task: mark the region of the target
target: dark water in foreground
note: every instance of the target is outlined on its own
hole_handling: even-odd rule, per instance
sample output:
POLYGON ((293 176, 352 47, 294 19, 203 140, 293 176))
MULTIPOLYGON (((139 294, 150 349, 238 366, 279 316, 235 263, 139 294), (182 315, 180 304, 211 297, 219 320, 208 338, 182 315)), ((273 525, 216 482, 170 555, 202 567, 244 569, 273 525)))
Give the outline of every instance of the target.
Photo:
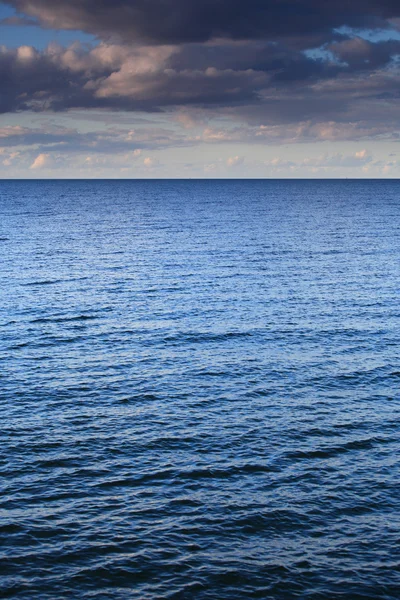
POLYGON ((4 486, 0 502, 1 597, 29 600, 98 599, 226 599, 321 600, 396 599, 400 598, 400 373, 399 348, 400 182, 333 181, 87 182, 0 182, 0 468, 4 486))

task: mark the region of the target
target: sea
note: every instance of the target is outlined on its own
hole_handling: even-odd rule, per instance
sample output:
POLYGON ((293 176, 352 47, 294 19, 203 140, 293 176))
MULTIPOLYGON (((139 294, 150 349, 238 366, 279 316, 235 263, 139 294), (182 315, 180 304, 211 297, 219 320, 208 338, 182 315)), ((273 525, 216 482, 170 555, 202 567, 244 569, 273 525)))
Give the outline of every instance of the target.
POLYGON ((0 187, 0 597, 22 600, 296 600, 399 600, 400 592, 400 180, 120 180, 2 181, 0 187))

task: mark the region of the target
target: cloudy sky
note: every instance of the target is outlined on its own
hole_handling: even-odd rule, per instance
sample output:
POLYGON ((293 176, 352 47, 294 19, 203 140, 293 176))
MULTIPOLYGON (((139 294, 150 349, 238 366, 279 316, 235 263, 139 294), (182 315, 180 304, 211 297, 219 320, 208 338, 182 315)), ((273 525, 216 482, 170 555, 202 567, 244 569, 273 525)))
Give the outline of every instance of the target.
POLYGON ((0 0, 0 177, 398 177, 400 173, 400 0, 0 0))

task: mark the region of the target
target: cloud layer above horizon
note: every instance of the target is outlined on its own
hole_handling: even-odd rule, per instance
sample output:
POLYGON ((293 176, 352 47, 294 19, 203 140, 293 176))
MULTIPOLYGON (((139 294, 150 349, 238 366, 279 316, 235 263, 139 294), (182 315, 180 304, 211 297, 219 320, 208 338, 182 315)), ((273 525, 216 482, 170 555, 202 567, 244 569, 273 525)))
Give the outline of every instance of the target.
MULTIPOLYGON (((2 21, 2 27, 25 28, 80 31, 93 36, 92 44, 76 42, 66 47, 53 42, 39 50, 28 43, 0 47, 0 112, 11 139, 3 135, 4 148, 23 141, 6 121, 7 115, 27 113, 39 115, 69 115, 78 112, 114 114, 117 124, 120 114, 146 115, 155 122, 164 119, 162 141, 152 127, 142 128, 137 139, 119 126, 114 125, 114 136, 107 135, 109 146, 124 152, 210 144, 251 145, 324 142, 396 142, 399 138, 399 112, 400 3, 388 0, 355 0, 351 2, 323 0, 85 0, 7 0, 0 3, 15 11, 2 21), (132 148, 120 147, 123 135, 132 137, 132 148)), ((42 151, 38 156, 87 148, 87 140, 80 130, 50 147, 29 144, 38 134, 37 127, 28 132, 23 128, 26 147, 42 151)), ((234 153, 224 161, 225 166, 243 168, 244 160, 235 160, 239 155, 234 153)), ((54 124, 40 133, 52 139, 54 124)), ((92 139, 93 152, 102 144, 92 139)), ((37 165, 49 166, 49 160, 41 159, 37 165)))

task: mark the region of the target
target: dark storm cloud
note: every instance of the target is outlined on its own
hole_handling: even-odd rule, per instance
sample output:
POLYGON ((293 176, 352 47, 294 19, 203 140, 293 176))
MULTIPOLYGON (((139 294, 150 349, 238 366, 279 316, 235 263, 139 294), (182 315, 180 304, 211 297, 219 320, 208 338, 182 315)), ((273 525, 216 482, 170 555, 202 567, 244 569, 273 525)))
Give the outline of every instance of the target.
POLYGON ((38 23, 47 28, 81 30, 95 35, 103 41, 92 47, 75 45, 65 49, 55 45, 39 52, 25 45, 17 49, 0 48, 0 113, 27 110, 42 111, 61 111, 78 108, 157 112, 179 108, 206 110, 210 113, 267 126, 302 123, 348 122, 350 131, 355 131, 354 122, 361 121, 363 131, 388 132, 387 121, 395 122, 399 115, 399 80, 397 62, 400 51, 400 42, 393 39, 386 41, 369 41, 357 36, 354 28, 391 28, 391 20, 400 17, 400 2, 386 0, 162 0, 7 0, 19 12, 8 24, 38 23))
POLYGON ((117 36, 127 42, 144 41, 153 44, 200 42, 215 38, 246 39, 273 39, 292 37, 298 38, 326 34, 336 28, 347 25, 353 27, 382 27, 388 19, 400 16, 400 3, 396 0, 178 0, 7 0, 7 4, 14 6, 21 13, 38 19, 44 26, 61 29, 79 29, 106 39, 112 36, 117 36))
POLYGON ((118 110, 134 110, 157 111, 166 107, 185 104, 212 105, 228 104, 232 105, 254 101, 259 90, 269 84, 266 72, 251 70, 219 70, 212 66, 203 70, 175 69, 174 64, 175 50, 168 48, 132 49, 128 47, 102 45, 90 50, 77 46, 65 49, 54 45, 41 53, 26 45, 16 49, 0 48, 0 113, 22 110, 52 110, 59 111, 71 108, 109 108, 118 110))
POLYGON ((106 108, 116 110, 144 111, 153 112, 176 106, 221 107, 236 107, 259 104, 273 117, 284 121, 289 111, 291 119, 308 118, 312 114, 338 112, 343 104, 355 98, 349 81, 357 81, 360 92, 366 86, 370 94, 398 98, 397 81, 385 76, 384 70, 400 52, 400 42, 367 42, 358 38, 352 38, 329 45, 329 57, 311 57, 283 45, 266 42, 231 42, 224 44, 195 44, 179 46, 137 46, 101 44, 93 48, 75 44, 68 48, 53 45, 41 52, 25 45, 17 49, 0 48, 0 113, 22 110, 49 110, 60 111, 75 108, 106 108), (382 69, 379 89, 371 87, 372 75, 382 69), (332 82, 327 94, 320 87, 324 82, 332 82), (366 70, 370 72, 368 80, 358 79, 366 70), (351 88, 346 91, 344 83, 351 88))
POLYGON ((385 41, 378 43, 374 43, 358 37, 331 44, 329 49, 339 61, 346 63, 351 70, 371 70, 386 67, 400 52, 400 42, 393 40, 385 41))
POLYGON ((237 71, 251 70, 266 73, 273 79, 288 80, 307 79, 311 77, 320 77, 333 76, 338 70, 343 69, 321 58, 311 58, 302 52, 288 47, 280 43, 276 43, 260 41, 250 41, 248 42, 226 42, 222 44, 194 44, 186 45, 184 51, 177 53, 174 57, 174 68, 181 70, 204 70, 211 66, 221 70, 228 70, 233 68, 237 71))
POLYGON ((357 37, 333 43, 329 47, 329 58, 313 58, 280 44, 265 42, 231 42, 223 44, 194 44, 179 46, 137 46, 101 44, 93 48, 76 44, 68 48, 52 45, 41 53, 26 45, 16 49, 0 48, 0 113, 27 110, 43 111, 47 110, 60 111, 76 108, 100 108, 118 110, 155 112, 178 106, 211 108, 246 112, 245 106, 251 106, 254 114, 264 114, 261 122, 292 122, 317 117, 336 118, 348 113, 348 106, 356 105, 360 112, 359 98, 398 100, 399 90, 395 69, 386 69, 400 52, 400 41, 370 43, 357 37), (370 75, 365 78, 366 69, 370 75))

